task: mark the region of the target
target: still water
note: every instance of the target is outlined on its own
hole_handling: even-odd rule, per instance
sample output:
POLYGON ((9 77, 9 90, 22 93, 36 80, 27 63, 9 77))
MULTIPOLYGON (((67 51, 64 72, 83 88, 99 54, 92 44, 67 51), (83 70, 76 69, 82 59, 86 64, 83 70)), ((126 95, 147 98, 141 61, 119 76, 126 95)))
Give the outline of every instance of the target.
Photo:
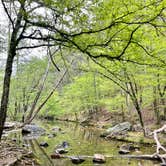
MULTIPOLYGON (((51 160, 50 155, 54 153, 55 149, 56 146, 60 144, 64 141, 67 141, 69 144, 69 149, 68 147, 69 152, 65 155, 72 156, 80 156, 85 155, 92 156, 97 153, 105 155, 116 156, 118 155, 118 150, 120 149, 117 147, 125 143, 117 141, 109 141, 99 137, 101 131, 93 128, 80 126, 81 125, 73 123, 65 122, 49 122, 45 121, 38 124, 40 125, 46 129, 46 134, 43 135, 37 138, 29 139, 25 138, 22 142, 23 145, 26 146, 25 145, 32 150, 36 157, 39 163, 43 166, 73 166, 74 164, 68 158, 64 159, 52 159, 51 160), (52 128, 57 126, 62 129, 55 137, 51 138, 49 136, 52 132, 52 128), (45 148, 38 145, 42 142, 47 142, 49 146, 45 148)), ((106 158, 106 163, 100 165, 105 166, 154 166, 152 165, 158 166, 158 164, 151 161, 147 161, 130 159, 112 158, 106 158)), ((154 151, 154 147, 152 148, 150 147, 140 146, 140 151, 136 153, 143 154, 152 154, 154 151)), ((82 166, 93 166, 97 165, 92 162, 92 158, 87 158, 86 161, 81 164, 78 165, 82 166)))

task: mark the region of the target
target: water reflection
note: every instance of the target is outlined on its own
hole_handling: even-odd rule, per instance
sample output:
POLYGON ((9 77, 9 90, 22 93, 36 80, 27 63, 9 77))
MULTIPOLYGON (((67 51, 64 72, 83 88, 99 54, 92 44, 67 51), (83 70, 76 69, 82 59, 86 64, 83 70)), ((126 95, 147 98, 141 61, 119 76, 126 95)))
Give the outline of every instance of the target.
MULTIPOLYGON (((66 155, 71 156, 87 155, 92 156, 96 153, 107 155, 118 155, 118 150, 117 146, 121 145, 123 143, 116 141, 107 141, 102 138, 99 137, 100 133, 100 131, 90 127, 86 127, 80 126, 81 125, 75 123, 55 122, 41 122, 40 121, 39 126, 43 126, 46 130, 47 128, 47 133, 35 139, 26 139, 26 137, 22 138, 21 133, 19 135, 18 133, 13 135, 12 137, 17 139, 18 143, 22 142, 21 143, 28 148, 33 151, 39 163, 43 166, 73 166, 72 162, 68 159, 54 159, 54 160, 50 158, 51 154, 53 154, 55 150, 55 147, 60 144, 64 141, 67 141, 69 144, 69 151, 66 155), (49 135, 53 132, 52 129, 53 128, 57 126, 62 129, 61 131, 56 134, 58 135, 52 138, 49 138, 48 134, 49 135), (50 145, 46 148, 44 148, 40 146, 41 141, 42 142, 46 142, 50 145)), ((144 166, 150 166, 154 165, 154 163, 150 161, 131 160, 127 159, 117 159, 107 158, 106 160, 106 164, 102 164, 102 166, 117 166, 121 165, 128 166, 126 165, 135 166, 141 165, 144 166)), ((150 154, 154 152, 152 148, 141 147, 142 154, 143 153, 150 154)), ((88 158, 84 163, 80 164, 80 166, 93 166, 92 158, 88 158)))

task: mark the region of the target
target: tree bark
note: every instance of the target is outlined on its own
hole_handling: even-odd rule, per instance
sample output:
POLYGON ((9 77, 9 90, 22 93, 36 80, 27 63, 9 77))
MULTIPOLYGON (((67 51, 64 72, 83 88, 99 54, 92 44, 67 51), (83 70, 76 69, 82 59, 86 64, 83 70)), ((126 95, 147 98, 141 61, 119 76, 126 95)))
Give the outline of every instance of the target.
MULTIPOLYGON (((6 118, 7 110, 9 98, 10 87, 10 83, 12 72, 12 68, 14 60, 14 58, 16 54, 16 48, 18 44, 17 36, 21 26, 22 16, 22 10, 24 6, 24 3, 22 3, 19 10, 15 24, 12 32, 10 41, 9 46, 7 57, 6 66, 5 70, 3 86, 1 102, 0 111, 0 139, 1 141, 3 130, 4 125, 6 118)), ((2 0, 4 8, 6 9, 4 2, 2 0)))
POLYGON ((67 69, 63 74, 59 81, 58 82, 53 89, 48 95, 45 99, 39 106, 36 110, 34 110, 33 114, 30 119, 28 119, 23 123, 24 124, 19 127, 22 127, 26 125, 26 124, 30 124, 40 111, 47 102, 51 97, 54 93, 57 88, 63 80, 67 72, 67 69))
POLYGON ((4 80, 3 87, 2 97, 1 100, 0 115, 1 119, 0 117, 0 141, 2 136, 3 130, 3 129, 6 118, 7 109, 9 97, 10 85, 10 80, 12 72, 12 67, 15 54, 15 52, 13 49, 10 49, 7 60, 6 65, 4 80), (12 52, 13 50, 14 52, 12 52))

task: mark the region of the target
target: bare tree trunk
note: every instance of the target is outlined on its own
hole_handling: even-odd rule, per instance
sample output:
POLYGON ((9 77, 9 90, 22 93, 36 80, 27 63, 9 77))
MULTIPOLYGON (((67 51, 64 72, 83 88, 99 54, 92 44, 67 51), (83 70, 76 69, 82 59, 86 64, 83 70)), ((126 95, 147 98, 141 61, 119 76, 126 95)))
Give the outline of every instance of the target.
POLYGON ((137 100, 135 103, 135 107, 137 111, 139 118, 140 123, 143 131, 144 136, 146 136, 146 132, 144 123, 142 115, 142 112, 140 107, 138 103, 137 104, 137 100))
POLYGON ((0 114, 0 138, 1 140, 3 129, 3 128, 6 118, 7 109, 9 97, 10 85, 10 80, 12 72, 12 67, 15 54, 15 51, 13 47, 13 49, 11 48, 9 52, 6 64, 5 74, 4 78, 3 89, 1 101, 0 114))
MULTIPOLYGON (((0 111, 0 141, 2 136, 4 124, 6 119, 7 110, 9 98, 10 87, 10 83, 12 71, 12 69, 14 58, 16 54, 16 48, 18 44, 17 35, 19 31, 21 25, 22 15, 22 8, 24 7, 24 3, 21 4, 21 5, 18 13, 16 22, 12 32, 10 41, 9 46, 7 58, 5 72, 3 86, 1 102, 0 111)), ((6 9, 4 2, 3 0, 2 2, 5 9, 6 9)))
POLYGON ((138 90, 137 85, 134 79, 134 83, 133 83, 127 73, 126 74, 126 75, 129 81, 130 91, 131 91, 130 96, 133 103, 138 114, 140 123, 143 131, 144 136, 146 136, 145 126, 144 124, 141 108, 141 98, 139 98, 138 94, 138 90))
POLYGON ((31 119, 32 116, 38 102, 40 98, 42 92, 45 85, 45 82, 47 78, 49 70, 50 64, 50 60, 48 60, 48 64, 44 74, 42 80, 41 84, 39 85, 39 89, 32 104, 31 108, 29 112, 28 116, 27 116, 25 121, 29 121, 27 120, 31 119))
POLYGON ((21 127, 25 126, 27 124, 31 123, 33 120, 37 115, 43 107, 54 93, 57 88, 63 80, 63 79, 65 76, 67 72, 67 70, 66 70, 58 82, 55 86, 53 90, 50 92, 46 98, 39 106, 36 110, 34 110, 33 114, 30 119, 27 119, 21 127))
POLYGON ((154 87, 153 90, 154 97, 153 104, 154 113, 155 113, 157 121, 156 124, 160 124, 160 115, 158 106, 157 93, 156 87, 154 87))
POLYGON ((164 118, 165 121, 166 119, 166 109, 165 98, 162 98, 161 100, 163 108, 164 118))

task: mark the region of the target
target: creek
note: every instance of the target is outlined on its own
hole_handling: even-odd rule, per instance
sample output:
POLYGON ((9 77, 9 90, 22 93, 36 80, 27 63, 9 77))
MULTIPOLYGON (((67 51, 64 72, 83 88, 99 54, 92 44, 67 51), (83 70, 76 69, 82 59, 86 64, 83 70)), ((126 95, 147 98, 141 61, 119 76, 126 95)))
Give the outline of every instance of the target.
MULTIPOLYGON (((100 137, 101 130, 91 127, 84 127, 78 124, 69 122, 60 122, 40 121, 42 122, 37 122, 39 125, 46 129, 46 134, 38 137, 30 137, 22 136, 20 132, 11 133, 8 138, 15 140, 17 144, 25 146, 31 150, 35 155, 38 162, 43 166, 72 166, 74 165, 69 158, 59 159, 51 159, 50 156, 55 152, 55 147, 64 141, 69 142, 68 153, 64 155, 73 156, 92 156, 97 153, 98 154, 113 156, 118 156, 119 145, 125 144, 123 142, 108 140, 104 139, 100 137), (52 132, 52 128, 57 126, 62 129, 57 133, 55 137, 48 137, 52 132), (49 146, 47 147, 41 147, 40 144, 42 142, 47 142, 49 146)), ((126 166, 130 165, 131 166, 150 166, 154 165, 157 166, 158 164, 153 161, 140 160, 123 158, 114 158, 106 157, 106 164, 100 164, 103 166, 120 166, 118 165, 126 166)), ((139 152, 134 152, 130 154, 150 154, 154 153, 155 147, 139 145, 140 148, 139 152)), ((85 162, 78 165, 83 166, 90 166, 97 165, 92 162, 92 158, 86 158, 85 162)))

